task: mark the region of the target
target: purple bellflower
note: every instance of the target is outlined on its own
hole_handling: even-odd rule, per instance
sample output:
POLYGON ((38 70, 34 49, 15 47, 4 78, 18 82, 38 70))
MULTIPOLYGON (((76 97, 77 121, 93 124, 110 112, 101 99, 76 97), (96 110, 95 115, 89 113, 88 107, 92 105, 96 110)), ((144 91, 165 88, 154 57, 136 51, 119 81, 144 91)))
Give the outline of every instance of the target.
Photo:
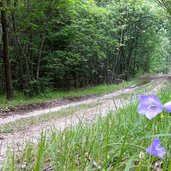
POLYGON ((140 114, 144 115, 149 119, 151 120, 153 118, 157 115, 161 113, 163 111, 162 104, 160 101, 160 100, 157 96, 153 95, 147 95, 149 96, 143 95, 141 95, 139 101, 137 112, 140 114))
POLYGON ((148 154, 162 158, 163 158, 166 153, 166 151, 160 144, 160 139, 159 138, 155 138, 152 143, 150 147, 148 147, 147 152, 148 154))
POLYGON ((165 104, 164 104, 163 108, 164 106, 164 110, 170 113, 171 113, 171 101, 170 101, 165 104))

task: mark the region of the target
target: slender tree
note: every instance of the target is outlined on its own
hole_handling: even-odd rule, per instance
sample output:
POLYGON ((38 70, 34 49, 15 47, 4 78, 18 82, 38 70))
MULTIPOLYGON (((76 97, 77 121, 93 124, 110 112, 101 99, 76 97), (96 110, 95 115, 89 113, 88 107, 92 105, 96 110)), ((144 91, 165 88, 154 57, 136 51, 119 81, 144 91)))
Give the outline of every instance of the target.
POLYGON ((4 69, 6 84, 7 99, 10 100, 14 99, 13 98, 13 90, 12 83, 11 72, 11 68, 9 58, 9 48, 8 31, 8 23, 7 10, 6 10, 7 8, 5 0, 1 0, 0 3, 1 13, 1 17, 2 33, 2 37, 3 51, 2 60, 3 58, 4 69))

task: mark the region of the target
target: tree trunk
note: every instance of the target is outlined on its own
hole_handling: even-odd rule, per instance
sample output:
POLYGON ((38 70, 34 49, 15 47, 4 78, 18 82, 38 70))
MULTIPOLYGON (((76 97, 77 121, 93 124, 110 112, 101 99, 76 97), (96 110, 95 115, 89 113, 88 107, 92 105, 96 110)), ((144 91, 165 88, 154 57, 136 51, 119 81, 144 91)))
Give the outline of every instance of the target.
MULTIPOLYGON (((19 76, 20 84, 20 88, 22 91, 24 87, 24 83, 23 74, 24 76, 23 72, 24 74, 23 69, 23 65, 21 56, 22 56, 20 53, 20 41, 17 33, 18 33, 17 27, 16 20, 15 16, 14 11, 11 11, 11 20, 13 28, 14 33, 16 33, 14 36, 14 41, 18 42, 14 44, 16 54, 17 60, 17 62, 19 66, 19 76)), ((14 4, 14 7, 16 7, 16 1, 14 4)))
POLYGON ((3 35, 2 36, 3 52, 3 61, 5 74, 6 86, 7 98, 8 100, 12 100, 13 98, 13 90, 12 83, 11 72, 11 68, 9 58, 9 53, 8 46, 9 48, 8 32, 8 21, 6 8, 6 4, 5 0, 1 0, 3 1, 0 1, 0 7, 2 8, 1 13, 1 17, 2 31, 3 35))
POLYGON ((37 68, 36 75, 36 79, 39 79, 40 65, 42 54, 44 44, 45 40, 45 35, 43 35, 41 43, 38 57, 37 68))

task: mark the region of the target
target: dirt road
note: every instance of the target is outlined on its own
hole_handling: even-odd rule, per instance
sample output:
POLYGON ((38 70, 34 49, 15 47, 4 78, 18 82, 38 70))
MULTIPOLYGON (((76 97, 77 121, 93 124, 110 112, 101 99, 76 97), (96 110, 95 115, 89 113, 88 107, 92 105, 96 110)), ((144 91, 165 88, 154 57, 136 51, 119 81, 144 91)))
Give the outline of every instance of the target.
POLYGON ((32 117, 38 116, 42 116, 50 112, 55 112, 71 107, 75 107, 84 104, 98 103, 100 104, 88 109, 83 109, 71 115, 66 116, 62 116, 55 120, 51 120, 47 122, 40 123, 31 127, 12 134, 0 134, 0 161, 1 167, 6 157, 7 147, 11 147, 9 148, 14 150, 17 154, 18 149, 23 149, 27 141, 31 141, 37 143, 40 138, 42 131, 50 131, 53 126, 57 131, 61 131, 65 128, 70 125, 74 126, 79 123, 86 123, 90 124, 96 120, 99 115, 104 117, 111 111, 115 111, 127 105, 132 101, 136 100, 136 102, 138 98, 137 96, 140 92, 144 94, 155 94, 159 92, 163 88, 166 86, 167 80, 161 79, 159 80, 154 80, 149 83, 140 87, 136 86, 129 87, 115 92, 98 97, 92 98, 85 100, 71 103, 56 107, 42 110, 35 111, 28 113, 23 114, 25 115, 19 115, 9 116, 5 118, 0 118, 0 124, 2 125, 7 123, 11 123, 11 124, 15 121, 32 117))

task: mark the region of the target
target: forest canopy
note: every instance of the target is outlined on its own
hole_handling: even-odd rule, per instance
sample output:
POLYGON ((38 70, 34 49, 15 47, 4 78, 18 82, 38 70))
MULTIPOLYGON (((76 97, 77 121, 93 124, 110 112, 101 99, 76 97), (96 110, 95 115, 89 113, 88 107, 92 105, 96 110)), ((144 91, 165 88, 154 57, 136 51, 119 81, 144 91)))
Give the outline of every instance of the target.
MULTIPOLYGON (((171 37, 170 27, 171 23, 170 18, 167 12, 170 12, 169 1, 161 5, 161 1, 137 0, 100 0, 32 0, 13 0, 9 1, 1 0, 1 26, 0 32, 3 32, 3 13, 5 13, 8 24, 7 28, 8 38, 8 57, 10 62, 11 74, 13 89, 21 91, 28 95, 33 95, 38 94, 48 88, 55 89, 66 89, 83 87, 101 84, 117 83, 121 80, 127 80, 140 74, 152 72, 162 72, 167 73, 170 68, 170 55, 171 49, 170 45, 171 37), (6 5, 4 7, 2 2, 6 5)), ((0 48, 0 76, 0 89, 3 93, 5 89, 5 79, 7 79, 5 75, 3 56, 3 48, 0 48)), ((4 47, 2 40, 0 47, 4 47)))

